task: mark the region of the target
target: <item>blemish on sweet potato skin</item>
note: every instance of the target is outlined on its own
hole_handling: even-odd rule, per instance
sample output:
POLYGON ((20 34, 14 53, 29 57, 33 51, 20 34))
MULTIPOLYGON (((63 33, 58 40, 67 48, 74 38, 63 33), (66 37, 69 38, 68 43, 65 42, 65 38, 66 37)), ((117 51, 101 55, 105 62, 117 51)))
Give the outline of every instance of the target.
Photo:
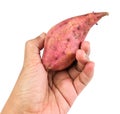
POLYGON ((92 26, 98 22, 103 16, 108 15, 108 13, 106 12, 97 12, 99 13, 92 12, 94 13, 89 13, 84 15, 76 16, 65 20, 52 27, 48 32, 45 40, 44 49, 42 60, 43 64, 48 72, 49 69, 55 71, 62 70, 68 67, 74 62, 75 58, 76 51, 80 48, 80 44, 84 41, 87 34, 92 26))

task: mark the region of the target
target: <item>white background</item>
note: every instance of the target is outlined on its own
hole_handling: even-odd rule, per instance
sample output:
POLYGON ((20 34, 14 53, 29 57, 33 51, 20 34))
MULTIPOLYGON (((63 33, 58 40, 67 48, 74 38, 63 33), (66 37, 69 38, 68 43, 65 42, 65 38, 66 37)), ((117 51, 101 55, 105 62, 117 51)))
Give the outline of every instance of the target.
POLYGON ((93 12, 105 11, 109 12, 109 16, 104 17, 98 22, 98 26, 95 25, 90 31, 86 39, 91 42, 91 53, 90 57, 95 63, 95 71, 94 76, 92 80, 89 84, 79 96, 76 100, 73 106, 68 114, 120 114, 120 55, 120 31, 119 26, 120 28, 119 1, 117 0, 0 0, 0 110, 1 110, 9 95, 16 81, 20 71, 23 63, 24 51, 24 46, 26 41, 37 36, 42 32, 46 32, 54 25, 62 20, 72 16, 79 15, 86 13, 93 12))

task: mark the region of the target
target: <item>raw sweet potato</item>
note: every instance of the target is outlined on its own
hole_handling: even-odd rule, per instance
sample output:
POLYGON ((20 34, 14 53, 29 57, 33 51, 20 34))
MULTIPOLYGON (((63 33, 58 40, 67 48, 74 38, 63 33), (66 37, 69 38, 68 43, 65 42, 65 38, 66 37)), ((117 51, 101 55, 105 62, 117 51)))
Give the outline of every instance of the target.
POLYGON ((78 16, 73 17, 65 20, 59 23, 50 29, 48 32, 45 40, 44 49, 42 60, 43 63, 47 71, 48 70, 54 70, 52 71, 62 70, 66 68, 72 64, 75 59, 75 56, 76 52, 80 47, 81 42, 83 42, 88 32, 93 25, 96 24, 99 19, 104 16, 109 14, 106 12, 97 12, 99 13, 92 12, 94 13, 90 13, 78 16))

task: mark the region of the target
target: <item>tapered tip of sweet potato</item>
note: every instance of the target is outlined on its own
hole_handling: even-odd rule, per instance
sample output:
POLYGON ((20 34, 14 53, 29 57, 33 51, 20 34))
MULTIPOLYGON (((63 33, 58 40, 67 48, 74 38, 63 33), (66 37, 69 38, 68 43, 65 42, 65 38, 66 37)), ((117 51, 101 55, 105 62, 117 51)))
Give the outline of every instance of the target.
POLYGON ((104 16, 106 16, 110 14, 107 12, 98 12, 100 13, 95 13, 95 14, 97 17, 99 19, 104 16))
POLYGON ((108 12, 104 12, 104 15, 109 15, 109 13, 108 12))

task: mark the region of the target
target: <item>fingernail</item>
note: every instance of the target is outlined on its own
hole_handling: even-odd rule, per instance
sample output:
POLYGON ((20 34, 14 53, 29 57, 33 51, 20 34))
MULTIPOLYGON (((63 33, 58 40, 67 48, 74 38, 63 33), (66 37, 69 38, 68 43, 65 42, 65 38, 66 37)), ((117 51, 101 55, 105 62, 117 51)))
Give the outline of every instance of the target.
POLYGON ((85 58, 87 58, 87 56, 84 50, 81 50, 81 55, 85 58))

